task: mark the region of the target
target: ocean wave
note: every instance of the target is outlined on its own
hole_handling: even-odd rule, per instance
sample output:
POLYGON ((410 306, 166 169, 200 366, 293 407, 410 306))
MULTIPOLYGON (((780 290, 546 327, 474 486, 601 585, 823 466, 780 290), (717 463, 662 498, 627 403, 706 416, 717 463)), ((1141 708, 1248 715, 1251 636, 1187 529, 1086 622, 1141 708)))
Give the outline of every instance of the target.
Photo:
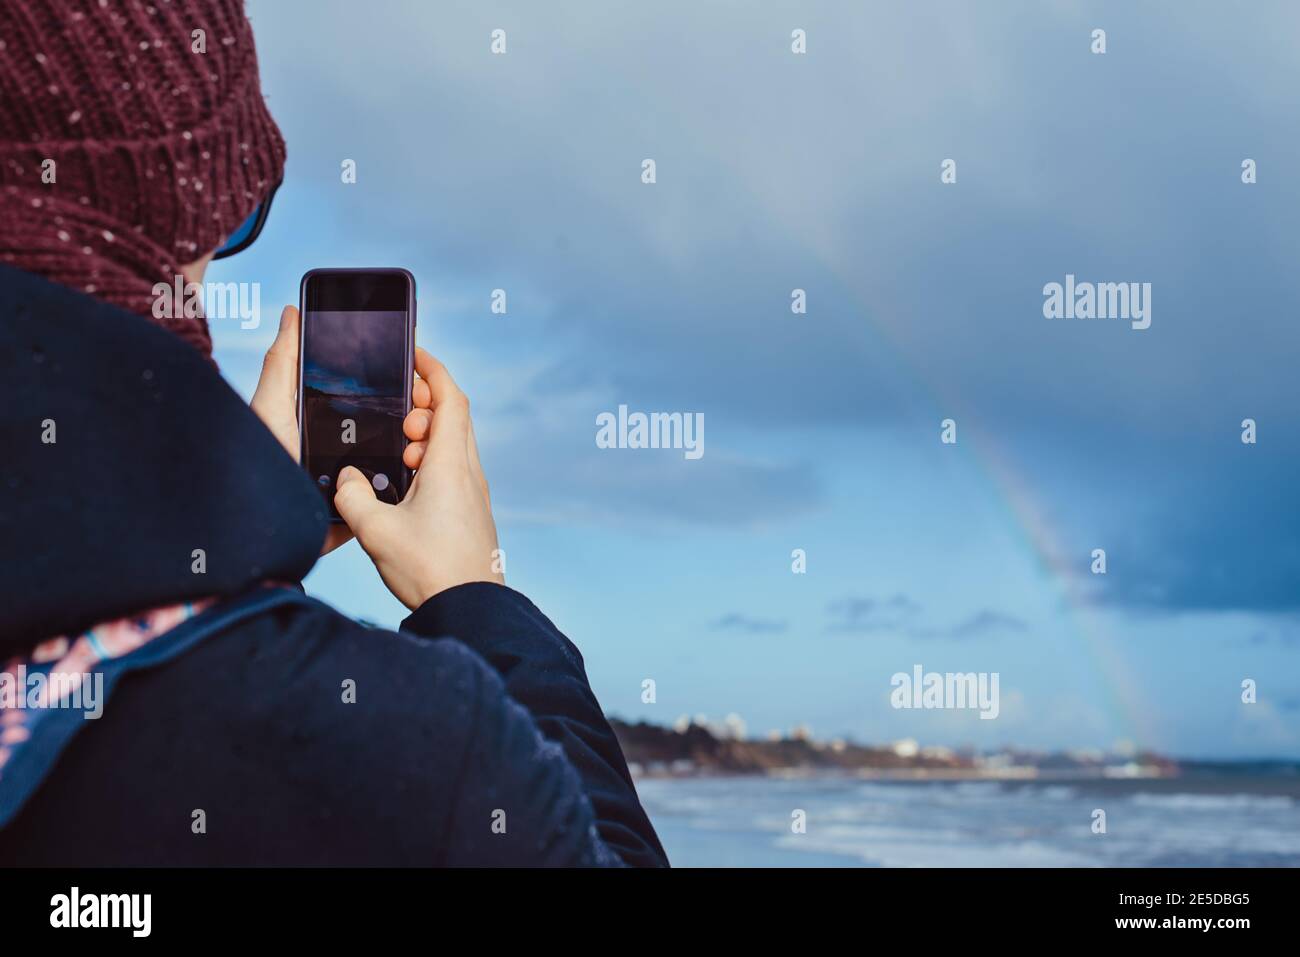
POLYGON ((1078 797, 1078 790, 1072 787, 1061 785, 1045 786, 1041 789, 1030 789, 1029 793, 1034 795, 1041 796, 1044 800, 1059 801, 1071 800, 1078 797))
POLYGON ((1214 795, 1189 793, 1161 794, 1138 792, 1131 797, 1132 803, 1144 806, 1175 810, 1209 811, 1255 809, 1289 810, 1296 804, 1291 797, 1283 795, 1254 795, 1242 793, 1214 795))

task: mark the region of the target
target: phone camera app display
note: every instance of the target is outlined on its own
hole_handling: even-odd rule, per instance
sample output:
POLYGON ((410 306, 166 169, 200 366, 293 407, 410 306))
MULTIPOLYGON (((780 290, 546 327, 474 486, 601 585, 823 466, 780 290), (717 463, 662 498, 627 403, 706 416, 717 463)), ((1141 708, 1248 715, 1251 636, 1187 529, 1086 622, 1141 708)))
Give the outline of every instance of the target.
POLYGON ((400 459, 405 443, 401 425, 406 414, 406 312, 372 311, 311 311, 304 318, 302 395, 305 464, 331 508, 339 472, 346 466, 355 466, 367 477, 381 502, 398 503, 405 469, 400 459))

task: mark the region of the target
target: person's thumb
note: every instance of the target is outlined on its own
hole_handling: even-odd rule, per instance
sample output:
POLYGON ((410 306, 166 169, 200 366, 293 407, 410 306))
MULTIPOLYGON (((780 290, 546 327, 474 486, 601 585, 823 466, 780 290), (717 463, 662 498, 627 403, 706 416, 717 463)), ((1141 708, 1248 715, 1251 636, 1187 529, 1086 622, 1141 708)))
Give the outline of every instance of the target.
POLYGON ((365 534, 363 530, 367 523, 367 519, 388 506, 377 500, 372 484, 359 469, 348 465, 340 472, 334 499, 335 505, 340 515, 356 536, 364 542, 365 534))

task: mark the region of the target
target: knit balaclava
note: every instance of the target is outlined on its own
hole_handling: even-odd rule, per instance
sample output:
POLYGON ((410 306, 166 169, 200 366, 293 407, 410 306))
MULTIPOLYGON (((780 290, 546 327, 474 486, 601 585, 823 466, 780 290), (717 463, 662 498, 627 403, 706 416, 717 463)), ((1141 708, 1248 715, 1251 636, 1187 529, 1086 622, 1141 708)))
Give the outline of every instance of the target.
POLYGON ((250 214, 281 179, 286 149, 262 97, 252 33, 240 0, 3 0, 0 4, 0 260, 151 318, 210 355, 211 341, 204 317, 155 317, 155 283, 173 284, 181 266, 214 251, 250 214))

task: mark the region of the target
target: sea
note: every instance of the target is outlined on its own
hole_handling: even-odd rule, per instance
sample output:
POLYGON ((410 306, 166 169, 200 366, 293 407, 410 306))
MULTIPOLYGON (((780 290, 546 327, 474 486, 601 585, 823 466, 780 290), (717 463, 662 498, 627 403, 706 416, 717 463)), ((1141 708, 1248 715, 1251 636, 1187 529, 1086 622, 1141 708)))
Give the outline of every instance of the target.
POLYGON ((1217 867, 1300 866, 1300 775, 1235 775, 1153 779, 886 781, 837 776, 644 778, 637 781, 638 792, 675 867, 1217 867), (1104 811, 1105 833, 1094 833, 1098 810, 1104 811))

